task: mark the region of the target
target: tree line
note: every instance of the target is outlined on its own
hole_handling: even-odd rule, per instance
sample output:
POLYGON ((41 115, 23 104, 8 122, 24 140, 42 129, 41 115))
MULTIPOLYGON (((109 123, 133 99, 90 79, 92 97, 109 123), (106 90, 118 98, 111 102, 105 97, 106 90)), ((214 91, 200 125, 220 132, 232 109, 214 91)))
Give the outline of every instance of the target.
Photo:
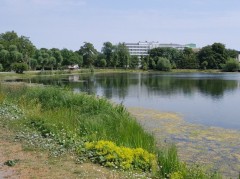
POLYGON ((84 45, 80 47, 76 52, 65 48, 64 49, 52 48, 51 49, 43 48, 37 49, 27 36, 19 36, 15 31, 9 31, 4 33, 0 34, 0 71, 9 71, 13 70, 19 73, 21 73, 26 70, 46 70, 44 69, 52 70, 65 69, 67 66, 76 64, 80 67, 92 67, 125 68, 141 68, 145 70, 149 69, 156 70, 168 71, 173 68, 184 69, 225 69, 229 61, 231 63, 230 68, 233 64, 238 65, 237 61, 235 60, 238 55, 237 50, 226 49, 224 45, 220 43, 214 43, 213 45, 204 47, 198 51, 194 51, 190 48, 185 48, 184 50, 180 50, 172 48, 156 48, 149 50, 149 55, 144 57, 131 56, 128 49, 123 42, 116 45, 114 45, 110 42, 104 42, 100 53, 95 49, 94 45, 88 42, 84 42, 84 45))

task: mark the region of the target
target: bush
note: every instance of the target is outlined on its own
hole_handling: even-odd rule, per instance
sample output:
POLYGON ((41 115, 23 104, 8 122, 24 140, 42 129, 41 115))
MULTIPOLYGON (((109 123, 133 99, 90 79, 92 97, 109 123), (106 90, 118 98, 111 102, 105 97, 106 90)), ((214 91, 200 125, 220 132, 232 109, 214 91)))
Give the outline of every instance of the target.
POLYGON ((1 63, 0 64, 0 72, 3 71, 3 67, 1 63))
POLYGON ((224 66, 223 64, 223 71, 230 72, 234 72, 239 70, 239 62, 236 60, 232 58, 228 60, 224 66))
POLYGON ((143 171, 151 171, 156 169, 156 156, 153 154, 141 148, 129 148, 121 146, 121 147, 118 146, 114 143, 110 141, 106 141, 100 140, 102 141, 94 142, 87 142, 85 143, 85 147, 87 151, 88 156, 93 162, 98 163, 104 166, 110 167, 119 168, 126 170, 131 169, 140 169, 143 171))
POLYGON ((157 63, 157 69, 161 71, 170 71, 171 69, 171 64, 169 60, 167 58, 159 57, 157 63))
POLYGON ((13 70, 17 73, 18 73, 22 74, 24 70, 25 72, 28 68, 27 64, 23 63, 14 63, 11 65, 12 69, 13 70))

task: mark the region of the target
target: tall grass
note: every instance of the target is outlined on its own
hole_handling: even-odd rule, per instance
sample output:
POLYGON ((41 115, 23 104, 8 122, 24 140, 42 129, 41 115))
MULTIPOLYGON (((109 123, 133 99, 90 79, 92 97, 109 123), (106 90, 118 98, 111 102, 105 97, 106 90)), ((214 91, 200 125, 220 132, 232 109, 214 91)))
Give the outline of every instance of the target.
POLYGON ((19 89, 17 93, 15 91, 13 96, 9 94, 8 98, 22 105, 26 108, 27 105, 34 102, 41 106, 38 112, 31 113, 32 104, 29 109, 28 107, 29 119, 33 124, 36 121, 43 121, 44 125, 47 126, 48 130, 52 132, 57 133, 64 129, 69 133, 73 134, 79 137, 85 137, 88 141, 109 140, 114 142, 119 145, 135 148, 143 148, 149 151, 155 151, 155 144, 153 136, 147 133, 127 111, 122 105, 114 105, 105 99, 87 95, 85 94, 75 94, 69 91, 52 87, 37 87, 28 88, 24 87, 19 89))

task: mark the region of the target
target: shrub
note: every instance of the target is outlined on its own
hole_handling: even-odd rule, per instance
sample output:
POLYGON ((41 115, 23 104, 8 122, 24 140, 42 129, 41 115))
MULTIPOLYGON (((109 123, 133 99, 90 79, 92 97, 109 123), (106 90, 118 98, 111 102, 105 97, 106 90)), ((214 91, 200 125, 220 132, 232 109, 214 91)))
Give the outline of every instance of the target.
POLYGON ((224 66, 223 64, 223 70, 227 72, 234 72, 239 70, 239 62, 236 60, 232 58, 228 60, 224 66))
POLYGON ((133 169, 139 169, 145 171, 155 171, 156 165, 156 156, 153 154, 141 148, 129 148, 121 146, 121 147, 118 146, 114 143, 110 141, 106 141, 103 140, 96 142, 87 142, 85 143, 85 147, 87 151, 88 156, 93 162, 98 163, 104 166, 110 167, 119 168, 126 170, 133 169))
POLYGON ((0 72, 3 71, 3 67, 1 63, 0 64, 0 72))
POLYGON ((159 57, 157 63, 157 69, 161 71, 170 71, 171 69, 171 65, 170 61, 166 58, 162 57, 159 57))
POLYGON ((12 69, 13 70, 17 73, 18 73, 22 74, 24 70, 25 72, 28 68, 27 64, 23 63, 14 63, 11 65, 12 69))

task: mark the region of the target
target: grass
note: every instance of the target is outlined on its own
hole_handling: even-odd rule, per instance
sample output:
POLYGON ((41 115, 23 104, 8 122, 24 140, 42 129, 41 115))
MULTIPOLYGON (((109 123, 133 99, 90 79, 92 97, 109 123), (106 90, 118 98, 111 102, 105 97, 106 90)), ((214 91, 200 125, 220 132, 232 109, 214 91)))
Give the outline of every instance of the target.
MULTIPOLYGON (((216 173, 208 173, 207 170, 198 167, 196 168, 190 167, 181 162, 178 157, 176 147, 174 146, 160 148, 156 148, 154 137, 143 129, 140 125, 128 112, 124 106, 112 104, 104 98, 100 98, 83 94, 76 94, 68 90, 54 87, 28 87, 24 85, 0 85, 0 105, 1 109, 6 103, 10 106, 14 105, 14 111, 17 105, 20 112, 13 115, 19 115, 20 119, 12 121, 19 129, 21 126, 39 132, 43 138, 53 138, 57 143, 65 148, 79 148, 84 150, 84 142, 109 141, 113 142, 118 146, 130 148, 141 148, 156 155, 158 163, 158 172, 154 173, 155 177, 162 178, 162 177, 171 178, 194 178, 199 179, 206 178, 222 178, 216 173)), ((11 109, 6 112, 11 113, 11 109)))

